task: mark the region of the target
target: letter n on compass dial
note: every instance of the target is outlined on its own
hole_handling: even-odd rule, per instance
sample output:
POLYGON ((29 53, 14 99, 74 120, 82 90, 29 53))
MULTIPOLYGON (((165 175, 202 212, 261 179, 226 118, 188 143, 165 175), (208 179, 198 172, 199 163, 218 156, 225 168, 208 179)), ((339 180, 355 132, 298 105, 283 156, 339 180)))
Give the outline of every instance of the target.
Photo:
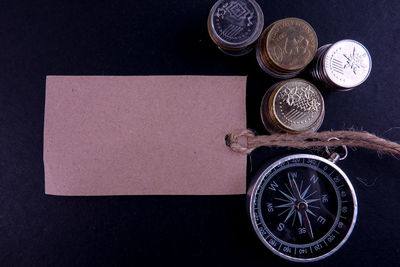
POLYGON ((255 230, 258 236, 264 244, 277 255, 293 261, 313 261, 321 259, 333 253, 346 241, 354 226, 357 210, 357 202, 354 190, 347 177, 341 169, 331 162, 323 158, 311 155, 302 154, 285 157, 266 168, 249 189, 249 213, 255 230))

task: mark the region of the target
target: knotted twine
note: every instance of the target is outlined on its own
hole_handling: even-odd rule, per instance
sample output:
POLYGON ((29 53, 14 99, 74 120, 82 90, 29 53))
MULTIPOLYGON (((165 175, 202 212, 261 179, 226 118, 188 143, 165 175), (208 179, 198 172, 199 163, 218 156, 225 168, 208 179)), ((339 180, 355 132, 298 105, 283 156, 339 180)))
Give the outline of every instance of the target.
POLYGON ((275 147, 289 147, 302 149, 309 148, 339 147, 344 145, 348 147, 361 147, 393 155, 400 155, 400 144, 378 137, 375 135, 367 132, 347 131, 330 131, 295 134, 283 134, 261 135, 257 136, 250 130, 247 129, 227 134, 225 139, 227 145, 232 151, 246 154, 251 152, 255 149, 262 146, 275 147))

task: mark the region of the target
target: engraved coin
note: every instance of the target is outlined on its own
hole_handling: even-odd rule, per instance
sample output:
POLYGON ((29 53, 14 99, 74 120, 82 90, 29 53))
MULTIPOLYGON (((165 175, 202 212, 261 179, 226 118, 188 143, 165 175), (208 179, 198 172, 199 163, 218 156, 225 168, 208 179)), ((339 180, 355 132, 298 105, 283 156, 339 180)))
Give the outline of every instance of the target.
POLYGON ((367 79, 370 73, 372 65, 372 61, 368 50, 359 42, 352 40, 343 40, 334 44, 328 48, 324 57, 324 70, 329 79, 337 86, 345 88, 351 88, 359 85, 367 79))
POLYGON ((258 38, 262 31, 264 20, 262 11, 258 4, 253 0, 220 0, 215 3, 210 12, 208 20, 208 30, 211 38, 219 47, 225 50, 238 50, 243 49, 254 43, 258 38))
POLYGON ((262 120, 267 130, 272 133, 277 132, 297 133, 317 131, 321 125, 324 117, 325 112, 324 101, 322 96, 318 89, 313 84, 301 79, 291 79, 274 85, 268 90, 263 99, 261 107, 261 114, 262 120))
POLYGON ((274 65, 268 57, 268 53, 266 52, 264 48, 266 47, 265 42, 266 44, 266 38, 269 34, 270 30, 274 24, 270 24, 264 31, 259 39, 259 40, 256 51, 256 58, 259 65, 263 71, 272 76, 278 78, 284 79, 291 78, 297 75, 300 71, 287 71, 279 69, 274 65))
POLYGON ((267 37, 266 44, 266 49, 269 57, 273 63, 279 68, 285 70, 293 71, 302 69, 308 65, 313 58, 318 47, 318 43, 317 36, 313 28, 304 20, 296 18, 285 18, 287 19, 280 20, 274 23, 267 37))

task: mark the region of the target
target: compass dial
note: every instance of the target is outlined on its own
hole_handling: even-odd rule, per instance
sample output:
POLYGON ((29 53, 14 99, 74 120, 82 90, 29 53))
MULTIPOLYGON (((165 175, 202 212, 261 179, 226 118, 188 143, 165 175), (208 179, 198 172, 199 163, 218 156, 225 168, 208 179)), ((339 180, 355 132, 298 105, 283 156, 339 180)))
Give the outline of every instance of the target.
POLYGON ((294 261, 313 261, 325 258, 342 246, 351 233, 355 223, 357 214, 357 199, 353 188, 349 180, 343 171, 333 163, 321 157, 305 154, 299 154, 282 158, 263 170, 261 174, 255 177, 248 191, 248 206, 250 218, 257 235, 270 250, 281 257, 294 261))

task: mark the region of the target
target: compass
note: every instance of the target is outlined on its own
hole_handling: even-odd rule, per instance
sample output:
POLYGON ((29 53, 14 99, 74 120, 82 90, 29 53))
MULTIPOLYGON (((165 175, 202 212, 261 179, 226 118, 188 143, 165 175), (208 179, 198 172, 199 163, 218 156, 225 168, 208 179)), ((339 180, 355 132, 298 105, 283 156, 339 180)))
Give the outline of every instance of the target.
POLYGON ((247 196, 247 208, 254 230, 264 245, 274 253, 288 260, 299 262, 316 261, 324 258, 335 252, 346 242, 354 227, 357 215, 357 201, 354 189, 345 173, 334 163, 339 157, 328 160, 318 156, 306 154, 297 154, 282 158, 263 169, 253 180, 249 188, 247 196))

